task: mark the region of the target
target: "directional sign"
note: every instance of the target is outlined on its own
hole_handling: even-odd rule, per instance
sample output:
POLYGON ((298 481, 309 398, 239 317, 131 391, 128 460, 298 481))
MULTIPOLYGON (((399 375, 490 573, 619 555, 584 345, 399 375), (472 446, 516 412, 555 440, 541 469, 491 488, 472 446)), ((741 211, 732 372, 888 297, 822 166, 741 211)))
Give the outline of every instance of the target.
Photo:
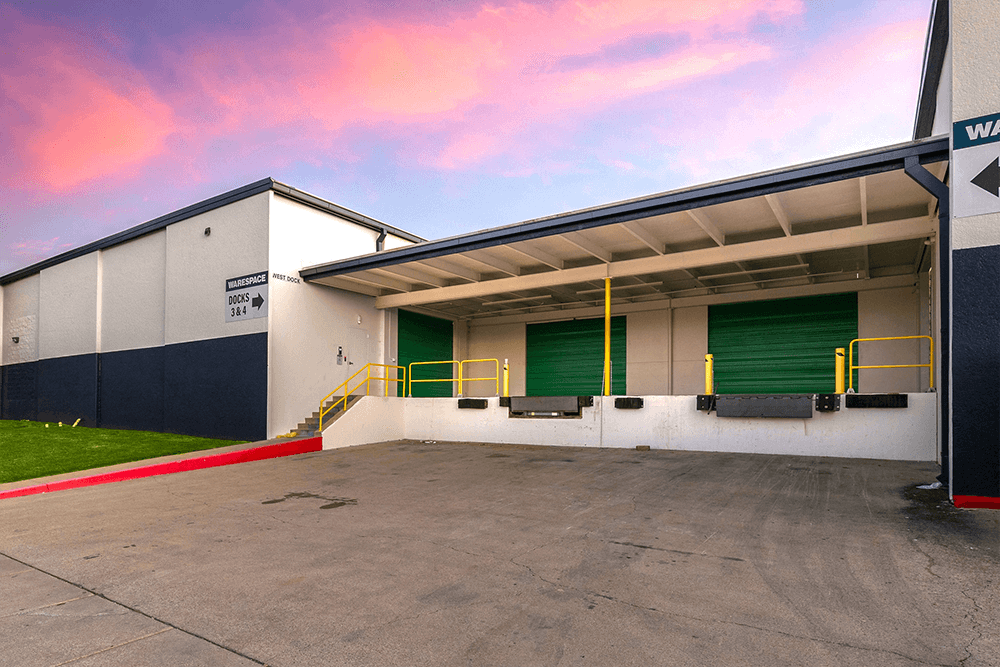
POLYGON ((1000 212, 1000 114, 993 114, 953 123, 953 164, 952 209, 956 218, 1000 212))
POLYGON ((225 322, 233 322, 268 316, 268 272, 264 271, 225 280, 225 322))
POLYGON ((971 181, 972 184, 977 186, 995 197, 1000 197, 1000 157, 995 159, 975 177, 971 181))

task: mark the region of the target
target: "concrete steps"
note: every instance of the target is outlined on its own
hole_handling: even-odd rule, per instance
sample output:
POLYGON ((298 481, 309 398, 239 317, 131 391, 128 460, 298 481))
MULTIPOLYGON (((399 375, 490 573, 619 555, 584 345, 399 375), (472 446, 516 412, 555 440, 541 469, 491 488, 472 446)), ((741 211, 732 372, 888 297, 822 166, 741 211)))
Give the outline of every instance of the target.
MULTIPOLYGON (((319 411, 314 411, 311 416, 307 417, 304 421, 298 424, 295 430, 298 436, 313 436, 320 435, 319 426, 319 411)), ((360 399, 360 396, 350 395, 346 402, 346 407, 343 403, 333 410, 325 415, 323 419, 323 428, 324 430, 335 421, 348 409, 360 399)), ((342 400, 342 396, 334 396, 323 406, 325 410, 337 402, 342 400)))

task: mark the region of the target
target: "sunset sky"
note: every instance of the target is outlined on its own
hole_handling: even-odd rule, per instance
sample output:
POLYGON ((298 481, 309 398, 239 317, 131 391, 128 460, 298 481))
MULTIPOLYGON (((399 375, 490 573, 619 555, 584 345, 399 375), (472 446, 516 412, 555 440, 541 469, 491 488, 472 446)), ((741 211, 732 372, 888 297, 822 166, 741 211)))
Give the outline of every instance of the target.
POLYGON ((155 0, 136 4, 107 0, 5 3, 0 0, 0 109, 4 197, 0 206, 0 275, 267 176, 430 239, 894 143, 911 139, 930 0, 631 0, 471 1, 155 0))

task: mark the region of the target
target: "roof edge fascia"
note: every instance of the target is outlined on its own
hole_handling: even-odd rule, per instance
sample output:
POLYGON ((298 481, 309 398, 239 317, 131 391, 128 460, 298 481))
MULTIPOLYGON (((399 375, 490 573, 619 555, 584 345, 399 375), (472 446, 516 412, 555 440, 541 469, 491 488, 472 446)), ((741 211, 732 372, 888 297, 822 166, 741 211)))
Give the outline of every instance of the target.
POLYGON ((267 177, 244 186, 231 190, 100 239, 40 261, 28 266, 0 276, 0 286, 18 281, 57 265, 83 256, 95 251, 107 249, 160 230, 170 225, 248 198, 265 192, 272 191, 287 198, 337 216, 375 231, 387 231, 391 234, 416 243, 423 242, 422 238, 340 206, 267 177))
POLYGON ((304 279, 315 280, 347 273, 426 259, 608 225, 640 218, 687 210, 863 176, 903 169, 906 157, 917 157, 922 164, 944 161, 949 157, 949 136, 934 137, 729 180, 677 190, 641 198, 566 213, 424 243, 303 268, 298 274, 304 279))

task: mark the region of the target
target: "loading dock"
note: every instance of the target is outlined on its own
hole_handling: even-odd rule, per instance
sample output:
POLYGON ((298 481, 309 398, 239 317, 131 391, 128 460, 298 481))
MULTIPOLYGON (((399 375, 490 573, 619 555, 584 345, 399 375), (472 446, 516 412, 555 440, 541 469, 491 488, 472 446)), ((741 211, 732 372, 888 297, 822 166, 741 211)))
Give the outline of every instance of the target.
MULTIPOLYGON (((735 364, 720 347, 718 375, 724 391, 796 389, 798 381, 780 384, 796 372, 811 378, 799 387, 829 395, 819 352, 790 349, 798 334, 822 347, 844 348, 843 338, 897 340, 891 345, 865 349, 847 384, 867 392, 908 394, 908 410, 931 410, 940 477, 961 504, 1000 506, 1000 392, 997 388, 1000 302, 994 289, 1000 269, 999 211, 968 207, 970 195, 995 197, 982 182, 951 188, 952 139, 965 133, 975 145, 954 144, 960 161, 996 142, 974 128, 997 115, 986 63, 1000 59, 991 31, 997 9, 988 3, 935 1, 913 141, 735 179, 632 199, 431 242, 280 183, 264 179, 0 278, 3 289, 1 407, 2 417, 64 419, 253 439, 284 434, 317 407, 315 402, 365 364, 397 365, 409 344, 407 326, 419 316, 437 318, 436 360, 502 359, 509 363, 509 394, 575 393, 597 381, 605 398, 616 392, 644 400, 646 407, 686 397, 698 417, 696 396, 704 391, 704 357, 716 347, 720 313, 749 303, 758 314, 786 299, 857 299, 856 333, 849 312, 836 325, 848 327, 821 344, 798 320, 784 332, 793 364, 755 354, 735 364), (539 361, 536 333, 576 327, 604 316, 606 331, 600 378, 582 362, 539 361), (274 279, 259 300, 259 317, 228 321, 218 313, 224 280, 264 270, 274 279), (612 318, 624 318, 624 361, 610 331, 612 318), (545 386, 563 367, 573 371, 561 386, 545 386), (743 371, 756 365, 778 371, 773 379, 743 371), (809 356, 820 360, 813 370, 798 362, 809 356), (950 11, 964 18, 952 26, 950 11)), ((449 378, 416 386, 447 401, 449 378)), ((816 416, 834 424, 856 406, 816 416)), ((596 339, 576 338, 570 352, 596 346, 596 339)), ((842 456, 845 437, 818 454, 842 456)), ((493 396, 484 382, 467 393, 493 396)))

